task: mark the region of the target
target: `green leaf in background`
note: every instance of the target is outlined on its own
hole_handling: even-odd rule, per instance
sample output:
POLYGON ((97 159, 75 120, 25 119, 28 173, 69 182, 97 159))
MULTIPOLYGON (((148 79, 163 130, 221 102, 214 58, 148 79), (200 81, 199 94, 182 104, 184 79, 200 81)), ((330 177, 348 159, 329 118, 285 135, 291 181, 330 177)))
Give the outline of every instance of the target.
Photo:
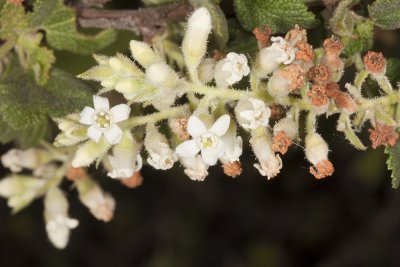
MULTIPOLYGON (((10 128, 9 131, 17 133, 24 137, 37 135, 39 138, 43 136, 42 130, 46 127, 49 116, 59 117, 80 109, 91 103, 92 94, 88 86, 78 80, 73 76, 61 70, 53 68, 48 81, 43 87, 37 84, 32 76, 25 72, 14 63, 4 72, 0 81, 0 119, 3 129, 10 128)), ((7 135, 1 135, 1 141, 6 141, 7 135)), ((24 143, 34 143, 35 140, 28 140, 24 143)))
POLYGON ((307 7, 302 0, 234 0, 235 9, 240 22, 246 30, 251 31, 255 28, 264 25, 266 25, 271 28, 273 33, 281 33, 286 32, 292 28, 296 24, 307 29, 313 27, 316 23, 316 19, 313 13, 308 11, 307 7))
POLYGON ((218 49, 221 51, 224 49, 229 39, 227 21, 225 15, 219 6, 215 1, 211 0, 189 0, 191 5, 196 8, 203 7, 207 8, 211 15, 212 19, 213 30, 212 33, 212 37, 218 49))
POLYGON ((66 50, 83 55, 90 54, 107 46, 115 41, 117 33, 113 30, 105 30, 100 32, 95 35, 85 35, 78 32, 76 26, 76 18, 74 9, 71 8, 64 5, 62 0, 37 0, 34 5, 34 12, 30 17, 30 21, 31 25, 37 25, 46 31, 46 39, 50 46, 56 49, 62 50, 66 50))
POLYGON ((35 79, 37 83, 43 85, 48 81, 49 77, 49 73, 52 65, 56 60, 52 50, 40 45, 42 38, 41 32, 36 34, 24 34, 19 36, 17 43, 15 47, 20 63, 24 67, 29 69, 33 72, 35 79))
POLYGON ((386 74, 389 80, 393 86, 397 86, 396 85, 400 80, 400 59, 398 58, 388 58, 386 61, 386 74))
POLYGON ((386 30, 392 30, 400 28, 400 0, 376 0, 372 5, 368 6, 369 15, 376 25, 386 30))
POLYGON ((21 5, 16 5, 7 3, 3 5, 0 11, 0 39, 7 39, 19 34, 20 30, 26 28, 28 24, 26 19, 24 7, 21 5))
POLYGON ((388 147, 385 149, 385 153, 388 154, 387 164, 388 170, 392 171, 391 175, 392 181, 392 187, 396 189, 399 187, 400 183, 400 142, 397 142, 395 146, 391 147, 388 147))

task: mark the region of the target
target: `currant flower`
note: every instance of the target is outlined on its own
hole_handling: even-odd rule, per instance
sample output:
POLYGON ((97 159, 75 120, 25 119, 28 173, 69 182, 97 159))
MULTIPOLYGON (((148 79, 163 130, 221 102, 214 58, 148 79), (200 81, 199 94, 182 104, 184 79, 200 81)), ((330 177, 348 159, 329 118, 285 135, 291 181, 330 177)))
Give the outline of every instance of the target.
POLYGON ((208 165, 204 163, 203 158, 199 155, 195 155, 197 156, 187 157, 181 157, 180 160, 185 169, 184 168, 184 172, 191 180, 196 181, 204 181, 204 180, 208 175, 208 165))
POLYGON ((244 54, 238 54, 233 52, 229 52, 225 58, 218 62, 215 71, 215 78, 217 85, 222 87, 231 85, 241 80, 243 76, 247 76, 250 72, 250 69, 248 65, 248 60, 244 54))
POLYGON ((109 99, 97 96, 93 96, 94 109, 90 107, 86 106, 80 114, 80 124, 91 125, 87 130, 87 136, 91 139, 97 143, 99 142, 101 137, 103 134, 107 142, 111 144, 115 144, 119 142, 122 135, 122 131, 117 123, 128 119, 130 111, 130 107, 125 104, 120 104, 110 109, 108 100, 109 99))
POLYGON ((192 157, 196 155, 201 151, 201 156, 203 160, 207 165, 212 166, 216 164, 218 159, 223 156, 224 152, 224 144, 221 138, 227 131, 229 127, 230 123, 230 119, 229 115, 223 115, 208 129, 202 121, 196 116, 192 115, 189 119, 188 124, 188 132, 193 139, 184 142, 179 145, 176 149, 176 153, 181 157, 192 157))
POLYGON ((222 136, 221 139, 224 143, 225 147, 223 156, 220 159, 222 163, 232 163, 236 161, 239 161, 239 157, 242 155, 243 147, 243 141, 241 137, 237 135, 237 131, 236 126, 233 122, 229 128, 225 135, 222 136))
POLYGON ((264 102, 258 99, 252 98, 240 100, 235 108, 236 117, 240 125, 244 128, 249 130, 251 129, 255 129, 261 126, 268 126, 269 120, 271 113, 271 109, 267 106, 266 106, 264 102))

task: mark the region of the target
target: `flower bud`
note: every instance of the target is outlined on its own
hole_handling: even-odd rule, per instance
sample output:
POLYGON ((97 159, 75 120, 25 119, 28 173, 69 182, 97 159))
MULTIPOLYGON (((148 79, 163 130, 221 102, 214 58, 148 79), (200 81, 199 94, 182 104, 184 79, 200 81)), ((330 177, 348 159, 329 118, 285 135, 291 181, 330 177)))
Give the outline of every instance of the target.
POLYGON ((44 212, 46 227, 47 234, 51 242, 56 248, 60 249, 64 249, 69 241, 70 229, 76 228, 79 222, 75 219, 69 218, 68 213, 68 203, 63 193, 58 187, 53 187, 47 191, 44 200, 44 212))
POLYGON ((143 73, 130 59, 125 56, 121 54, 117 53, 116 57, 111 57, 109 60, 109 64, 110 66, 114 71, 117 76, 122 77, 143 77, 143 73))
POLYGON ((110 162, 111 171, 106 174, 112 178, 118 178, 122 179, 131 177, 135 172, 140 170, 142 166, 142 159, 139 153, 140 149, 139 145, 137 144, 129 130, 123 133, 122 137, 120 142, 113 147, 113 156, 108 156, 109 164, 110 162))
POLYGON ((255 129, 261 126, 266 126, 268 125, 271 112, 270 108, 266 106, 264 102, 258 99, 253 98, 244 99, 240 100, 235 108, 235 114, 238 122, 243 128, 248 129, 255 129))
POLYGON ((24 168, 33 170, 43 164, 45 164, 51 160, 52 158, 50 154, 47 151, 38 149, 18 150, 20 149, 11 149, 5 154, 1 157, 1 161, 4 167, 8 168, 13 172, 18 173, 16 172, 21 172, 24 168))
POLYGON ((261 175, 267 176, 268 180, 274 177, 279 173, 282 166, 282 161, 280 157, 273 152, 271 145, 272 140, 270 135, 266 129, 260 128, 253 132, 250 141, 253 151, 259 162, 258 164, 254 164, 254 167, 258 169, 261 175))
POLYGON ((63 118, 55 119, 59 129, 61 130, 61 133, 57 135, 54 142, 54 146, 59 147, 74 145, 87 139, 87 128, 79 123, 79 114, 71 114, 63 118))
POLYGON ((186 33, 182 43, 182 49, 187 67, 190 69, 194 69, 198 67, 207 50, 207 41, 208 37, 211 32, 212 26, 211 16, 209 12, 206 8, 202 7, 195 10, 192 14, 188 20, 188 25, 186 33))
POLYGON ((206 84, 210 82, 214 79, 214 73, 216 64, 216 60, 213 58, 206 58, 202 60, 199 66, 199 71, 198 69, 199 75, 199 79, 202 83, 206 84))
POLYGON ((165 63, 164 62, 161 62, 153 64, 147 68, 146 73, 146 81, 150 84, 156 87, 168 89, 173 89, 175 88, 178 81, 178 77, 175 71, 169 66, 165 63))
POLYGON ((199 155, 195 155, 197 156, 187 157, 181 157, 180 160, 185 169, 184 170, 185 173, 191 180, 196 181, 204 181, 204 180, 208 175, 208 171, 207 171, 209 166, 205 164, 201 156, 199 155))
POLYGON ((171 149, 165 136, 160 133, 157 128, 153 125, 148 124, 146 130, 146 135, 144 143, 146 149, 149 155, 147 162, 156 169, 166 170, 172 168, 175 161, 177 161, 178 157, 172 149, 171 149))
POLYGON ((81 167, 88 166, 98 158, 108 151, 108 149, 112 146, 104 139, 106 138, 101 138, 99 142, 97 144, 95 141, 91 140, 88 141, 79 147, 72 161, 72 167, 76 168, 81 167))
POLYGON ((31 176, 17 175, 13 175, 5 178, 0 181, 0 196, 8 199, 7 203, 9 207, 13 209, 13 214, 30 204, 35 197, 39 196, 41 190, 45 186, 46 182, 45 180, 36 178, 31 176))
POLYGON ((131 41, 130 42, 130 50, 133 58, 142 66, 147 69, 149 66, 159 61, 160 61, 160 59, 149 45, 145 43, 140 41, 133 40, 131 41))
POLYGON ((328 146, 321 136, 317 133, 309 133, 305 138, 305 149, 306 157, 313 165, 317 165, 320 161, 325 160, 327 159, 328 153, 329 151, 328 146))
POLYGON ((109 194, 104 192, 98 184, 94 180, 87 178, 89 179, 77 180, 76 183, 79 194, 79 198, 83 204, 87 207, 95 218, 102 221, 106 222, 110 221, 113 217, 115 206, 115 201, 113 197, 109 194))

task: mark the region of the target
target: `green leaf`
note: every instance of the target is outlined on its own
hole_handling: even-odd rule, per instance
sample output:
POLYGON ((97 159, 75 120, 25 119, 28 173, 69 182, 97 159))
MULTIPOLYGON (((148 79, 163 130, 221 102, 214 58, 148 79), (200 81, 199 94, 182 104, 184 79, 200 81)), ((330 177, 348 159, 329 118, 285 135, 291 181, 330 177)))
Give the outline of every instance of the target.
POLYGON ((368 9, 370 17, 376 25, 386 30, 392 30, 400 28, 400 0, 376 0, 372 5, 368 6, 368 9))
POLYGON ((394 146, 390 146, 385 148, 385 153, 388 154, 388 158, 386 162, 387 164, 388 170, 391 170, 392 186, 395 190, 399 187, 400 183, 400 142, 397 142, 394 146))
POLYGON ((88 87, 73 76, 61 70, 54 68, 51 70, 48 82, 43 86, 38 85, 34 80, 32 76, 20 69, 16 64, 12 64, 12 66, 5 72, 0 80, 0 117, 12 130, 19 131, 30 131, 39 125, 43 125, 43 121, 47 120, 48 116, 59 117, 80 109, 91 103, 91 93, 88 87))
POLYGON ((223 50, 228 42, 229 38, 228 31, 227 21, 224 13, 217 3, 212 0, 189 0, 190 4, 196 8, 203 7, 207 8, 211 15, 213 28, 212 37, 218 49, 221 51, 223 50))
POLYGON ((74 9, 71 8, 64 5, 62 0, 39 0, 33 9, 38 15, 32 15, 29 21, 33 24, 41 24, 41 26, 46 32, 46 39, 50 46, 60 50, 67 50, 78 54, 87 55, 103 48, 115 41, 117 32, 113 30, 104 30, 92 36, 79 33, 76 27, 76 18, 74 9), (48 7, 54 5, 54 8, 48 7), (47 12, 51 12, 46 15, 47 12))
POLYGON ((391 85, 396 85, 396 83, 400 81, 400 59, 396 58, 388 58, 386 61, 387 67, 386 71, 386 75, 391 83, 393 84, 391 85))
POLYGON ((27 22, 23 5, 17 5, 6 3, 0 11, 0 39, 7 39, 19 34, 21 30, 25 29, 27 26, 27 22))
POLYGON ((43 85, 48 81, 49 77, 49 73, 52 65, 55 61, 55 57, 52 50, 49 49, 40 45, 42 38, 41 32, 36 34, 28 34, 20 35, 17 42, 17 46, 15 48, 19 57, 20 63, 25 67, 29 69, 33 72, 35 79, 37 83, 43 85))
POLYGON ((296 24, 304 28, 312 28, 316 23, 315 15, 307 10, 307 7, 302 0, 235 0, 234 2, 237 15, 243 27, 247 30, 251 31, 255 28, 264 25, 266 25, 271 28, 273 33, 283 33, 288 31, 296 24))

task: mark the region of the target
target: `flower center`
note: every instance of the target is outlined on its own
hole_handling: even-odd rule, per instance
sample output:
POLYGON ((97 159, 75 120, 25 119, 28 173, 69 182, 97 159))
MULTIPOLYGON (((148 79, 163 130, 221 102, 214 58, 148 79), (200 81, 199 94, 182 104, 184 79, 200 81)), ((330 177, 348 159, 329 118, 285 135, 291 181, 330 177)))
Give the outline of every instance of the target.
POLYGON ((206 149, 210 148, 214 148, 215 147, 217 143, 217 139, 215 135, 213 134, 207 133, 209 134, 205 134, 200 137, 200 144, 202 148, 206 149))
POLYGON ((97 114, 95 117, 95 121, 98 127, 99 126, 101 128, 109 128, 111 124, 111 118, 109 113, 102 111, 98 113, 97 114))

